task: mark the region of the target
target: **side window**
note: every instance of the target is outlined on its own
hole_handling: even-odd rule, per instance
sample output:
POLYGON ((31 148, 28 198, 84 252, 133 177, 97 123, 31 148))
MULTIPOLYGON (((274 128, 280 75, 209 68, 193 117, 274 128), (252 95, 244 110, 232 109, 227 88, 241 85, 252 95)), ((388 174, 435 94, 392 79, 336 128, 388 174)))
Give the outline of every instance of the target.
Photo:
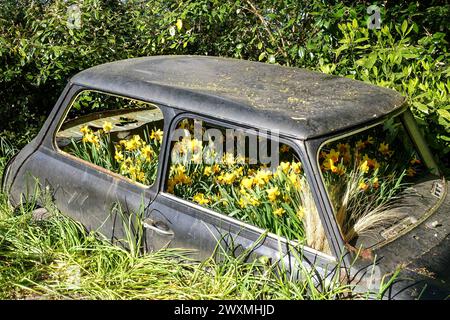
POLYGON ((56 144, 59 149, 76 157, 119 174, 133 181, 149 186, 155 181, 161 144, 163 135, 163 115, 158 106, 152 104, 92 91, 83 91, 74 100, 69 110, 65 120, 56 134, 56 144))
POLYGON ((290 240, 296 240, 315 249, 329 254, 329 247, 299 157, 289 145, 279 143, 277 138, 260 136, 255 132, 246 132, 218 126, 198 120, 184 119, 179 122, 172 138, 170 168, 166 183, 166 191, 181 198, 282 236, 290 240))

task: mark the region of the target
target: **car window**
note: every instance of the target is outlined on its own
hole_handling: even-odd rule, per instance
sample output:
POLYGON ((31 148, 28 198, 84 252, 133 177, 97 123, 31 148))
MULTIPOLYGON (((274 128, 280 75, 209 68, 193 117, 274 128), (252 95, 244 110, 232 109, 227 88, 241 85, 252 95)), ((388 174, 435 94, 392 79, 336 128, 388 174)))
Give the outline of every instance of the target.
POLYGON ((109 170, 135 182, 150 186, 155 181, 161 144, 163 135, 163 115, 160 109, 156 105, 93 91, 83 91, 74 100, 68 112, 65 120, 57 132, 55 137, 58 148, 63 151, 81 159, 109 170))
POLYGON ((299 156, 289 145, 279 142, 277 137, 260 135, 256 132, 246 132, 216 125, 196 119, 185 118, 179 122, 172 137, 170 167, 164 190, 184 199, 284 237, 290 240, 294 240, 326 253, 330 253, 328 245, 299 156))
MULTIPOLYGON (((388 239, 390 235, 385 231, 412 212, 412 202, 405 200, 415 197, 415 193, 408 187, 426 179, 428 172, 399 118, 393 118, 369 129, 334 140, 323 145, 318 156, 323 178, 340 227, 344 240, 349 243, 354 244, 359 243, 365 247, 369 247, 381 241, 388 239)), ((411 216, 412 223, 420 218, 411 216)))

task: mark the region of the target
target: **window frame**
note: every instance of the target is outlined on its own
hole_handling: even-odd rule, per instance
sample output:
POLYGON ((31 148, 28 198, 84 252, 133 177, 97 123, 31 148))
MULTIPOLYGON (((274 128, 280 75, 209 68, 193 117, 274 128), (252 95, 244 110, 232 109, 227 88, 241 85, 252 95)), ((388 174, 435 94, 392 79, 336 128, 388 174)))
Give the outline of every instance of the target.
MULTIPOLYGON (((168 131, 166 147, 164 154, 165 155, 161 173, 161 181, 158 193, 181 204, 189 206, 195 209, 202 214, 202 220, 212 220, 208 218, 220 219, 238 228, 244 228, 262 234, 266 233, 269 238, 273 240, 280 241, 284 244, 288 244, 294 247, 300 247, 309 254, 314 256, 319 257, 327 263, 336 263, 338 257, 333 249, 327 230, 323 224, 323 220, 321 216, 320 209, 314 196, 314 198, 320 220, 325 230, 326 236, 331 252, 330 254, 312 248, 295 240, 290 240, 284 237, 267 231, 261 228, 227 215, 202 206, 191 201, 179 197, 166 191, 170 168, 171 144, 174 132, 179 122, 186 118, 203 121, 209 124, 220 126, 226 129, 238 129, 247 132, 253 130, 268 130, 237 123, 223 119, 219 119, 191 112, 182 111, 172 118, 168 131)), ((299 141, 279 132, 279 142, 286 144, 294 150, 298 156, 302 166, 307 160, 298 144, 299 141)), ((314 188, 311 182, 309 168, 304 165, 305 175, 313 194, 314 188)), ((258 135, 270 138, 263 133, 258 135)))
MULTIPOLYGON (((71 93, 62 104, 64 110, 63 111, 50 135, 51 143, 52 147, 56 153, 61 155, 66 158, 76 161, 79 165, 87 166, 95 172, 100 172, 117 179, 122 182, 132 186, 145 193, 155 190, 158 190, 158 185, 160 184, 161 162, 163 158, 162 152, 165 150, 166 136, 168 131, 166 127, 169 125, 167 119, 168 115, 166 111, 166 106, 151 101, 147 101, 134 98, 93 88, 85 87, 78 87, 74 86, 70 88, 75 90, 69 92, 71 93), (56 142, 56 137, 62 126, 66 120, 69 113, 76 99, 85 91, 88 91, 116 97, 155 105, 161 112, 163 116, 164 127, 163 128, 163 140, 160 147, 160 151, 158 157, 158 166, 155 179, 151 185, 146 185, 131 179, 120 174, 85 160, 79 158, 71 154, 60 149, 56 142)), ((155 198, 157 192, 155 191, 153 198, 155 198)))
MULTIPOLYGON (((342 130, 339 132, 319 137, 308 141, 307 146, 314 161, 312 161, 313 170, 317 171, 318 180, 323 198, 324 205, 328 213, 328 218, 334 224, 335 228, 334 232, 344 247, 346 245, 343 239, 344 239, 341 228, 336 219, 336 214, 335 209, 330 197, 328 188, 326 186, 323 174, 320 168, 320 152, 324 146, 331 142, 339 140, 368 130, 382 124, 386 121, 393 118, 398 117, 404 127, 406 133, 413 144, 416 148, 416 150, 422 158, 425 156, 429 158, 429 149, 421 141, 417 142, 416 138, 411 134, 410 119, 406 118, 408 113, 412 111, 406 106, 394 112, 374 120, 354 126, 346 130, 342 130)), ((431 170, 435 168, 428 163, 424 164, 431 170)), ((355 255, 351 251, 350 255, 355 255)), ((372 248, 364 248, 368 250, 372 248)))

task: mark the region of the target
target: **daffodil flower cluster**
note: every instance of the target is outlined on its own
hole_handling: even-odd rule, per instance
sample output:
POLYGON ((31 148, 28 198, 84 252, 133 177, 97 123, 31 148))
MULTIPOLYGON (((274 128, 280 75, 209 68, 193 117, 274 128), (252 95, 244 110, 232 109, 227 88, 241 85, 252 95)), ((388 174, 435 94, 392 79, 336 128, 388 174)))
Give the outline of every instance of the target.
POLYGON ((378 142, 371 135, 367 135, 365 139, 360 139, 353 142, 347 142, 351 139, 342 139, 347 141, 327 144, 320 153, 319 158, 321 162, 321 168, 326 181, 330 185, 345 182, 351 172, 357 170, 364 174, 359 181, 359 190, 365 192, 377 190, 384 181, 391 181, 393 177, 394 162, 399 161, 401 165, 396 168, 399 174, 404 171, 406 175, 412 177, 417 173, 415 166, 422 164, 414 154, 407 160, 403 159, 400 161, 396 158, 396 154, 388 142, 384 141, 378 142), (388 166, 391 171, 390 175, 386 174, 388 166))
POLYGON ((174 145, 173 149, 174 161, 171 166, 167 186, 167 191, 185 199, 263 228, 283 235, 292 234, 289 238, 302 240, 304 236, 302 219, 305 213, 299 194, 304 178, 301 163, 294 160, 289 147, 283 144, 280 148, 280 152, 285 154, 285 159, 290 157, 291 161, 282 161, 274 171, 263 165, 254 163, 247 158, 235 156, 231 153, 226 153, 219 159, 217 154, 211 149, 209 144, 195 139, 183 139, 174 145), (201 160, 205 154, 218 161, 210 163, 201 160))
POLYGON ((144 132, 144 138, 136 134, 124 139, 115 142, 111 135, 115 125, 105 120, 101 129, 95 131, 86 125, 81 127, 80 131, 83 135, 81 141, 77 141, 73 140, 68 152, 73 154, 84 160, 94 163, 128 178, 134 181, 149 185, 155 180, 159 154, 163 136, 163 131, 155 128, 150 134, 144 132))

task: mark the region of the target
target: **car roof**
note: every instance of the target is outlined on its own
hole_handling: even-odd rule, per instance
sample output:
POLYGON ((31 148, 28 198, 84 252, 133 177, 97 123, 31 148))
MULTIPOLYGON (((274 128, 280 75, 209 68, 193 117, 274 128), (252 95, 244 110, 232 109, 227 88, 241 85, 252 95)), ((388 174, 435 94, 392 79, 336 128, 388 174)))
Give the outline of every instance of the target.
POLYGON ((404 104, 405 98, 395 91, 359 81, 298 68, 227 58, 203 56, 155 56, 123 60, 96 66, 80 72, 71 79, 73 83, 93 89, 178 108, 183 110, 230 121, 258 128, 274 130, 303 139, 314 138, 358 125, 394 112, 404 104))

